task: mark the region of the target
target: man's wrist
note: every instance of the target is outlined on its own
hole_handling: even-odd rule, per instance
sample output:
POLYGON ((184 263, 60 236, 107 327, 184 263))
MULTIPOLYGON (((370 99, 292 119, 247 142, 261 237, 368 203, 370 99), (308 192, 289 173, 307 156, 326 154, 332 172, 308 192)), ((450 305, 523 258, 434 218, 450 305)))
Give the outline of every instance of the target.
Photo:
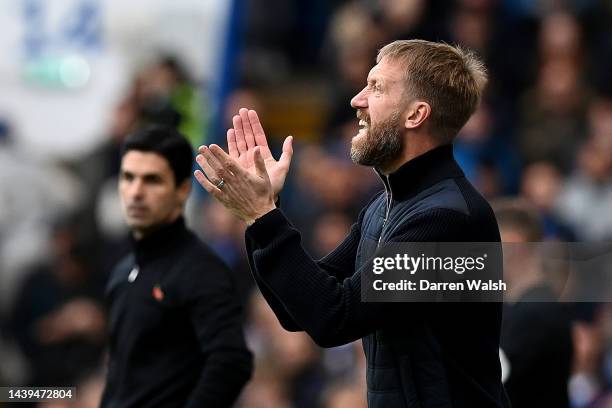
POLYGON ((245 220, 247 227, 252 225, 253 224, 260 218, 277 208, 275 204, 274 203, 265 210, 261 212, 257 215, 250 219, 245 220))

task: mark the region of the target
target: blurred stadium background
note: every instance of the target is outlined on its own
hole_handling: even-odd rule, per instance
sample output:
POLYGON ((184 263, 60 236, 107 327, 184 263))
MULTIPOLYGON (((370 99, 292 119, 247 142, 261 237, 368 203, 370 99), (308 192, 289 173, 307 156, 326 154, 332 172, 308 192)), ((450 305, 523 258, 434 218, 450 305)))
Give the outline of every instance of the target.
MULTIPOLYGON (((1 0, 0 5, 0 379, 0 385, 77 385, 80 399, 74 404, 40 404, 46 407, 96 407, 103 383, 105 338, 104 283, 112 265, 128 248, 116 190, 119 144, 129 132, 147 123, 175 124, 196 145, 213 142, 224 143, 225 131, 240 106, 257 109, 272 142, 276 144, 289 134, 296 136, 295 155, 282 206, 303 234, 304 244, 315 257, 327 253, 342 239, 362 205, 381 187, 372 170, 352 165, 348 156, 350 140, 357 130, 357 121, 348 101, 364 84, 378 47, 394 39, 420 38, 456 43, 475 50, 487 63, 491 78, 482 106, 460 133, 455 146, 456 157, 470 179, 488 199, 520 195, 539 210, 547 240, 599 241, 612 239, 612 0, 213 0, 1 0)), ((256 357, 256 372, 237 406, 243 407, 363 407, 364 367, 360 342, 328 350, 319 349, 304 333, 285 333, 253 285, 243 251, 243 226, 195 185, 188 209, 188 223, 212 245, 237 274, 248 314, 247 337, 256 357)), ((573 374, 568 386, 573 407, 612 407, 612 309, 609 304, 579 304, 575 306, 573 374)))

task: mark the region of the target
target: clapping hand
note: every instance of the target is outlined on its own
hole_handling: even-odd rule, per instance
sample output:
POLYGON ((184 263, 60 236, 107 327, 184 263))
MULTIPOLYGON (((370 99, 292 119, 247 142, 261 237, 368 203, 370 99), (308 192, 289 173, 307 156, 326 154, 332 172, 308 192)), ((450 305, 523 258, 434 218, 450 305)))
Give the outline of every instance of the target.
POLYGON ((274 159, 268 145, 266 136, 256 111, 243 108, 239 110, 239 114, 233 117, 233 129, 229 129, 227 133, 228 151, 230 156, 236 160, 243 168, 253 173, 255 172, 255 164, 253 158, 254 147, 259 146, 263 160, 271 182, 275 198, 277 198, 284 184, 290 165, 293 153, 292 142, 294 137, 288 136, 284 141, 281 155, 278 161, 274 159))
POLYGON ((204 172, 196 169, 195 176, 199 183, 214 197, 241 219, 250 224, 256 219, 275 208, 275 201, 284 184, 293 153, 291 136, 287 137, 283 145, 283 151, 278 161, 274 159, 268 145, 264 130, 255 111, 242 108, 233 119, 234 128, 227 131, 228 149, 229 154, 225 153, 219 146, 213 144, 209 147, 201 146, 196 160, 204 172))

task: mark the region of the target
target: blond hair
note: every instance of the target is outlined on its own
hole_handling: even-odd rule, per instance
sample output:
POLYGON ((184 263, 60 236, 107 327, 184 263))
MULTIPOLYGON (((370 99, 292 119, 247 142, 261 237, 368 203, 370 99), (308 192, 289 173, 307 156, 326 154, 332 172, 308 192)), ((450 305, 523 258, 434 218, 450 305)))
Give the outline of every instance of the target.
POLYGON ((461 48, 442 43, 431 42, 422 40, 399 40, 386 45, 379 52, 376 60, 378 64, 383 58, 402 63, 405 68, 406 92, 412 97, 423 100, 431 106, 430 124, 432 133, 445 142, 450 142, 471 116, 479 105, 482 93, 487 81, 487 74, 484 64, 471 52, 461 48))

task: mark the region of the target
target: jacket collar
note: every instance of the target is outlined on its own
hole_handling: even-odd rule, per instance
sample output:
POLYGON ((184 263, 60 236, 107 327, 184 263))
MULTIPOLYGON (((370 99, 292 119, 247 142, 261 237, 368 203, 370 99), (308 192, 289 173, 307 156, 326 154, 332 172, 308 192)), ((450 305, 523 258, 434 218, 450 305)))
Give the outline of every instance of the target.
POLYGON ((397 170, 393 173, 387 176, 383 174, 377 169, 375 169, 383 181, 387 192, 392 194, 394 200, 405 200, 415 195, 442 180, 452 178, 462 177, 465 175, 453 157, 453 144, 445 144, 428 151, 405 163, 397 170))
POLYGON ((134 239, 130 234, 130 239, 135 256, 137 264, 141 264, 168 253, 168 251, 178 245, 187 230, 184 219, 182 216, 170 224, 164 225, 139 240, 134 239))

